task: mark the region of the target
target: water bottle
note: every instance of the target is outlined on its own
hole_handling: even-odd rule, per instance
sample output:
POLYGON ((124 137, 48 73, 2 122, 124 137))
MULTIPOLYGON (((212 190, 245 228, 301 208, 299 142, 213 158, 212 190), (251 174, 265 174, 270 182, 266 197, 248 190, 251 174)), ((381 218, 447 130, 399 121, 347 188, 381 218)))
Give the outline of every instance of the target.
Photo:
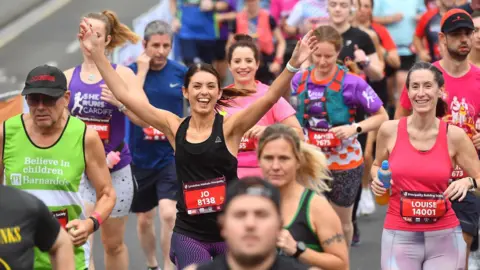
POLYGON ((383 183, 383 187, 387 189, 387 190, 384 194, 380 196, 376 196, 375 201, 380 205, 384 205, 388 204, 390 198, 391 192, 391 183, 390 185, 391 177, 391 170, 390 172, 388 160, 384 160, 382 163, 381 168, 379 168, 378 173, 378 179, 383 183))

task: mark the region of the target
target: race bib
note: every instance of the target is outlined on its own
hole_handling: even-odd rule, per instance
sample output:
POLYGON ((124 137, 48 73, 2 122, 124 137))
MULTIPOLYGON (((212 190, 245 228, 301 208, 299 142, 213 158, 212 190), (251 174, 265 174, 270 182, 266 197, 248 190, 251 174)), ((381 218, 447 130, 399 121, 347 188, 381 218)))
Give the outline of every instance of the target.
POLYGON ((218 212, 222 210, 225 199, 226 189, 226 180, 224 176, 218 178, 210 180, 186 183, 183 183, 183 188, 184 200, 188 215, 195 215, 218 212))
POLYGON ((317 131, 309 129, 308 130, 308 143, 316 146, 322 148, 332 148, 337 147, 341 145, 341 140, 336 137, 334 133, 327 131, 329 130, 321 131, 317 131))
POLYGON ((167 138, 164 133, 163 133, 156 129, 152 127, 147 127, 149 128, 144 128, 143 130, 145 137, 144 135, 144 140, 161 141, 166 141, 167 139, 167 138))
POLYGON ((110 121, 108 120, 99 120, 97 121, 85 121, 86 125, 91 128, 97 131, 102 141, 103 140, 109 140, 110 138, 110 121))
POLYGON ((434 223, 438 221, 442 216, 444 216, 447 210, 447 206, 446 201, 443 194, 437 193, 420 192, 410 191, 401 191, 401 197, 400 214, 404 220, 410 223, 418 223, 423 224, 434 223))
POLYGON ((451 180, 453 181, 463 178, 467 176, 464 172, 463 169, 462 169, 457 165, 456 165, 454 170, 452 171, 451 180))
POLYGON ((242 137, 241 142, 239 146, 239 151, 242 152, 255 151, 256 149, 257 139, 253 138, 242 137))
POLYGON ((63 209, 65 210, 53 211, 52 213, 54 217, 58 220, 61 226, 65 229, 67 224, 68 224, 68 211, 67 209, 63 209))

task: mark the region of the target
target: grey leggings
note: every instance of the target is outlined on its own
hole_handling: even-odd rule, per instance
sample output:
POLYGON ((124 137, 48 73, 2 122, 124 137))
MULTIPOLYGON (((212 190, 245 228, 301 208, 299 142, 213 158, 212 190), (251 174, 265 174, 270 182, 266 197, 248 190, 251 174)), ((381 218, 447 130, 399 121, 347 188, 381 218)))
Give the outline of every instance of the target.
POLYGON ((455 228, 428 232, 413 232, 384 229, 382 234, 381 253, 381 270, 464 270, 466 262, 466 244, 463 238, 460 226, 455 228))

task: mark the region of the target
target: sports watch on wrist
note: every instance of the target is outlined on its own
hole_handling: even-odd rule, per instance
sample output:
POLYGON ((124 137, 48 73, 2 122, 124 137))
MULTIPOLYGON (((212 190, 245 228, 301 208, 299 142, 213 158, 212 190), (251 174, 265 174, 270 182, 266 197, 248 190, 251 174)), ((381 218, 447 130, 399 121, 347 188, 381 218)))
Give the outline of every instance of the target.
POLYGON ((472 186, 472 187, 468 190, 472 192, 476 190, 477 188, 477 184, 475 179, 471 177, 468 177, 472 186))
POLYGON ((298 258, 304 251, 305 253, 306 248, 307 248, 304 242, 298 241, 297 244, 297 248, 296 252, 291 256, 294 258, 298 258))
POLYGON ((357 135, 358 134, 362 133, 362 128, 358 123, 354 123, 353 126, 355 127, 357 135))

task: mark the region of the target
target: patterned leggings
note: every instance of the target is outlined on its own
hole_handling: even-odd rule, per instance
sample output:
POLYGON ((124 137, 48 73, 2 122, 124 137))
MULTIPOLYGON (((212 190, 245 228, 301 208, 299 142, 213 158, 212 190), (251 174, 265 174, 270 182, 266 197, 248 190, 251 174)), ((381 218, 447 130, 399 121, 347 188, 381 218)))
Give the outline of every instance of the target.
POLYGON ((427 232, 413 232, 384 229, 382 234, 381 251, 381 270, 464 270, 466 259, 466 244, 463 238, 460 226, 449 229, 427 232))
POLYGON ((210 243, 202 242, 178 233, 173 232, 171 243, 170 258, 172 262, 176 265, 177 269, 181 270, 190 265, 195 264, 199 264, 211 261, 215 257, 226 253, 227 248, 225 242, 214 242, 210 243))

